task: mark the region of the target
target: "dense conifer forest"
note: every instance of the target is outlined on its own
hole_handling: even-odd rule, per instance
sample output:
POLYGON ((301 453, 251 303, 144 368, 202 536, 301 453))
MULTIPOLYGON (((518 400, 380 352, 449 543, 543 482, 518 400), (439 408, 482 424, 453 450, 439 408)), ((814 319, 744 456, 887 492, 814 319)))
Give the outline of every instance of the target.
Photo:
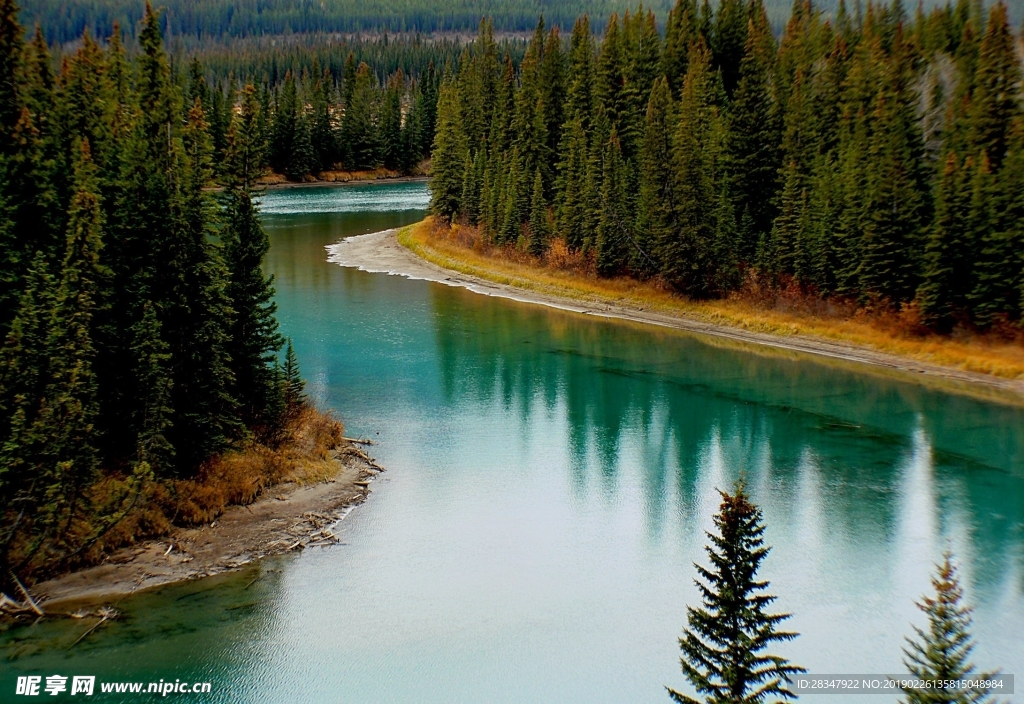
MULTIPOLYGON (((433 137, 438 90, 443 66, 456 66, 466 52, 466 44, 456 40, 423 41, 415 38, 396 41, 385 38, 337 41, 319 37, 305 37, 283 45, 241 41, 195 47, 173 56, 172 70, 188 99, 201 98, 205 106, 217 164, 227 163, 227 132, 243 86, 251 85, 260 108, 258 126, 259 138, 266 147, 260 157, 260 166, 296 182, 332 170, 362 171, 382 168, 401 173, 415 172, 423 160, 429 158, 433 137)), ((501 46, 512 56, 522 57, 524 42, 504 41, 501 46)))
MULTIPOLYGON (((317 52, 299 52, 286 67, 277 62, 278 55, 253 54, 250 62, 239 61, 242 79, 237 81, 231 68, 223 79, 214 71, 207 70, 199 56, 194 54, 183 71, 182 82, 189 97, 200 97, 209 108, 209 129, 216 155, 226 157, 229 145, 227 137, 232 111, 237 109, 239 90, 248 85, 259 108, 257 130, 264 149, 259 157, 259 165, 295 181, 337 168, 355 171, 383 168, 401 172, 412 172, 431 153, 440 73, 428 55, 409 62, 415 78, 400 67, 391 74, 380 74, 350 51, 340 66, 329 60, 324 67, 317 52)), ((222 69, 226 62, 214 62, 222 69)))
POLYGON ((852 12, 842 3, 831 21, 809 0, 797 0, 782 36, 774 35, 762 0, 722 0, 714 13, 694 0, 679 0, 661 37, 650 10, 611 16, 600 42, 595 42, 586 16, 577 21, 568 44, 541 21, 519 67, 501 58, 486 22, 469 56, 445 76, 440 88, 433 156, 433 212, 481 228, 490 241, 543 255, 554 238, 593 257, 600 276, 659 277, 679 292, 694 298, 720 297, 747 287, 798 287, 805 295, 842 298, 873 307, 909 307, 925 325, 944 332, 959 324, 984 329, 1020 319, 1024 281, 1024 127, 1021 90, 1021 46, 1002 2, 986 10, 966 0, 928 12, 908 13, 898 1, 852 12))
POLYGON ((0 502, 0 579, 6 587, 13 575, 74 563, 135 505, 143 489, 154 482, 191 479, 209 459, 247 439, 273 445, 297 399, 298 371, 292 355, 283 369, 276 362, 283 343, 276 324, 272 282, 260 270, 269 243, 258 219, 252 191, 266 152, 258 91, 249 85, 227 100, 238 109, 223 111, 221 192, 213 191, 215 139, 211 134, 212 104, 200 81, 178 85, 164 50, 157 15, 147 9, 133 61, 116 33, 105 50, 88 38, 56 70, 40 33, 26 41, 12 0, 0 2, 0 502))
MULTIPOLYGON (((630 7, 630 0, 485 0, 452 0, 442 3, 431 0, 333 0, 292 2, 287 0, 211 0, 201 3, 183 0, 170 0, 160 5, 166 9, 163 25, 168 37, 218 38, 318 33, 388 32, 397 33, 475 32, 481 16, 491 16, 500 32, 530 32, 540 14, 569 28, 577 15, 586 13, 602 18, 630 7)), ((115 22, 126 28, 136 28, 142 13, 141 5, 135 0, 33 0, 25 5, 23 20, 28 27, 40 23, 49 42, 62 43, 78 39, 85 30, 107 37, 115 22)), ((650 7, 663 16, 671 6, 669 0, 654 0, 650 7)))

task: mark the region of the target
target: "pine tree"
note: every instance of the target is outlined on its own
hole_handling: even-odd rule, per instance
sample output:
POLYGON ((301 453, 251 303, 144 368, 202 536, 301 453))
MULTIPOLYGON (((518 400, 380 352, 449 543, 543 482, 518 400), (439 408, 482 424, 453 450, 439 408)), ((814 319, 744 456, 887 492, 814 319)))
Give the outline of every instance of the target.
POLYGON ((550 235, 547 206, 544 195, 543 181, 539 170, 537 170, 533 184, 529 222, 530 237, 529 244, 529 252, 535 256, 540 257, 545 254, 549 245, 550 235))
POLYGON ((747 39, 749 16, 742 0, 721 0, 717 7, 711 45, 714 66, 718 69, 721 75, 724 89, 727 96, 732 97, 740 77, 740 65, 748 43, 747 39))
POLYGON ((460 203, 463 181, 463 172, 468 156, 468 148, 465 137, 461 129, 461 112, 456 88, 449 79, 440 88, 438 107, 437 128, 434 140, 432 162, 433 171, 430 186, 432 194, 431 211, 444 218, 453 219, 462 207, 460 203))
POLYGON ((48 326, 46 385, 31 422, 26 414, 16 419, 12 434, 5 446, 5 459, 12 462, 8 466, 30 480, 22 504, 30 512, 33 529, 38 535, 33 552, 21 558, 22 564, 34 557, 44 562, 59 560, 71 549, 64 539, 73 522, 90 511, 85 490, 96 480, 99 462, 96 420, 98 415, 98 390, 94 371, 93 318, 100 281, 105 276, 100 263, 102 217, 95 172, 87 141, 82 140, 75 159, 74 194, 69 208, 67 242, 60 281, 48 326))
MULTIPOLYGON (((915 678, 931 681, 953 681, 965 679, 991 679, 994 673, 976 673, 969 659, 973 644, 970 632, 972 610, 962 604, 963 592, 951 554, 947 552, 932 579, 935 596, 926 596, 916 605, 928 618, 927 630, 913 626, 916 638, 907 640, 908 647, 904 648, 904 663, 915 678)), ((993 700, 987 690, 982 688, 972 689, 950 688, 944 686, 926 690, 909 688, 904 689, 904 704, 932 703, 959 704, 987 702, 993 700)))
POLYGON ((460 216, 470 225, 477 225, 481 217, 483 206, 482 200, 483 196, 484 168, 484 149, 479 149, 473 159, 468 158, 463 170, 463 184, 460 202, 460 216))
MULTIPOLYGON (((588 16, 584 15, 576 20, 571 37, 568 58, 567 80, 564 112, 567 124, 573 120, 579 120, 581 127, 585 133, 589 130, 594 104, 595 53, 588 16)), ((565 135, 563 130, 563 141, 565 135)))
POLYGON ((377 140, 378 133, 375 118, 375 88, 376 78, 366 63, 360 63, 356 72, 353 85, 347 102, 341 128, 341 140, 349 157, 344 167, 349 170, 362 170, 375 168, 379 160, 379 146, 377 140))
POLYGON ((886 299, 896 302, 910 300, 918 284, 919 263, 915 255, 920 245, 922 224, 927 220, 929 208, 927 188, 923 168, 923 150, 914 91, 911 50, 898 27, 894 40, 890 66, 878 97, 878 103, 873 115, 874 127, 870 166, 872 170, 869 195, 869 215, 864 227, 860 285, 864 297, 886 299))
POLYGON ((23 52, 23 31, 17 20, 19 9, 14 0, 0 0, 0 154, 9 155, 15 146, 11 140, 15 126, 21 116, 22 98, 20 81, 23 52))
MULTIPOLYGON (((201 103, 197 102, 189 112, 176 149, 178 161, 170 206, 171 237, 164 249, 166 260, 158 278, 162 295, 155 300, 161 332, 171 354, 172 370, 171 404, 174 410, 173 426, 167 434, 175 448, 179 472, 188 473, 215 454, 223 450, 240 432, 233 382, 227 322, 232 310, 239 311, 225 291, 228 276, 213 238, 217 233, 214 225, 218 219, 218 205, 209 187, 212 181, 212 145, 201 103)), ((222 233, 222 240, 226 245, 232 238, 222 233)))
POLYGON ((402 96, 405 91, 404 76, 400 70, 389 80, 380 111, 379 128, 380 132, 378 140, 380 147, 381 161, 386 168, 397 169, 401 166, 402 156, 401 124, 402 120, 401 105, 402 96))
POLYGON ((772 102, 771 81, 775 51, 775 43, 762 5, 759 1, 755 6, 758 10, 751 22, 743 58, 739 66, 739 78, 727 119, 727 167, 738 207, 742 239, 739 246, 739 256, 749 262, 753 260, 758 242, 770 232, 775 215, 780 166, 779 155, 781 133, 777 118, 778 112, 772 102))
POLYGON ((716 222, 715 209, 721 191, 723 140, 724 130, 718 108, 721 90, 717 74, 711 70, 709 50, 699 41, 691 51, 688 62, 689 68, 681 95, 673 149, 675 168, 676 220, 678 226, 665 234, 658 247, 662 273, 669 282, 690 296, 705 297, 716 292, 717 277, 713 260, 716 222))
MULTIPOLYGON (((544 59, 543 55, 544 37, 543 33, 544 25, 541 19, 520 67, 520 85, 515 94, 515 110, 512 123, 513 140, 522 161, 523 173, 531 174, 540 169, 545 183, 551 183, 553 179, 553 156, 549 149, 549 139, 545 112, 542 69, 544 59)), ((532 178, 528 178, 527 183, 532 185, 532 178)))
POLYGON ((514 244, 518 243, 522 230, 522 224, 528 215, 529 193, 528 180, 525 176, 524 168, 517 149, 513 148, 508 170, 503 180, 503 186, 499 201, 499 207, 501 214, 501 223, 498 229, 497 243, 502 244, 514 244))
POLYGON ((292 413, 306 403, 307 398, 304 391, 305 385, 300 374, 298 361, 290 338, 287 342, 285 361, 282 370, 282 374, 284 382, 284 401, 288 410, 292 413))
POLYGON ((680 641, 682 671, 701 698, 697 699, 668 688, 674 701, 690 704, 727 702, 757 704, 771 698, 792 699, 796 697, 787 687, 791 677, 805 671, 780 656, 765 653, 772 645, 794 639, 799 634, 776 630, 790 615, 765 613, 776 597, 766 593, 770 583, 757 580, 757 573, 770 548, 764 545, 763 536, 765 530, 760 509, 751 503, 741 481, 732 493, 720 492, 722 503, 713 520, 718 533, 706 533, 711 543, 705 547, 712 567, 696 566, 701 579, 695 580, 702 596, 702 608, 687 607, 688 627, 680 641))
POLYGON ((640 156, 640 191, 636 232, 636 246, 631 269, 644 275, 653 275, 659 272, 660 267, 654 257, 658 244, 667 241, 675 230, 677 209, 672 144, 675 127, 675 112, 668 82, 664 77, 654 83, 647 108, 644 135, 640 156))
POLYGON ((1007 18, 1006 5, 999 1, 991 8, 986 29, 980 45, 969 114, 971 155, 980 158, 980 152, 985 152, 992 172, 997 172, 1001 166, 1007 150, 1009 138, 1014 122, 1022 113, 1020 93, 1021 63, 1007 18))
POLYGON ((760 266, 766 272, 776 276, 798 274, 799 264, 806 259, 806 252, 801 249, 804 237, 804 226, 807 222, 808 190, 804 184, 806 179, 802 177, 795 161, 790 161, 783 172, 784 184, 780 199, 779 212, 772 229, 767 247, 762 249, 758 257, 760 266))
POLYGON ((274 365, 283 341, 279 333, 275 315, 273 276, 265 276, 262 270, 263 260, 269 248, 269 239, 262 227, 247 175, 253 171, 255 107, 250 97, 232 126, 229 159, 232 183, 227 192, 226 221, 222 234, 228 282, 225 290, 232 312, 228 347, 234 395, 244 420, 260 432, 273 432, 279 420, 275 413, 280 401, 280 390, 274 365))
POLYGON ((639 154, 643 138, 646 108, 655 81, 658 77, 661 63, 660 44, 653 13, 638 11, 625 25, 625 55, 622 123, 619 134, 624 146, 624 153, 627 159, 635 161, 639 154))
POLYGON ((318 161, 315 148, 312 139, 310 124, 306 115, 299 115, 295 121, 295 126, 290 153, 284 167, 284 173, 290 180, 297 181, 314 172, 318 166, 318 161))
POLYGON ((620 133, 627 111, 625 91, 625 60, 622 34, 618 15, 613 13, 609 19, 601 45, 597 64, 594 93, 596 101, 596 110, 600 112, 601 120, 596 121, 591 142, 604 149, 612 132, 620 133))
POLYGON ((970 159, 962 166, 955 154, 949 153, 936 194, 935 215, 925 248, 925 262, 922 282, 917 295, 925 322, 943 332, 949 332, 957 317, 965 311, 973 277, 972 245, 966 216, 969 207, 970 179, 973 163, 970 159))
POLYGON ((588 204, 584 197, 588 160, 588 146, 582 120, 578 117, 573 117, 563 131, 561 158, 559 164, 559 199, 557 203, 557 229, 569 248, 575 250, 582 248, 586 235, 586 214, 588 204))
POLYGON ((128 407, 127 420, 134 446, 131 450, 131 463, 138 465, 144 463, 158 476, 165 476, 171 473, 174 466, 174 448, 168 436, 173 423, 173 412, 171 392, 173 384, 170 368, 172 356, 167 345, 162 339, 159 320, 151 303, 145 302, 139 320, 129 329, 133 395, 128 407))
POLYGON ((12 564, 11 548, 17 533, 27 529, 37 497, 38 469, 34 461, 39 439, 33 431, 36 425, 42 398, 49 379, 49 344, 54 306, 55 286, 46 258, 38 252, 27 271, 24 290, 0 354, 0 470, 0 493, 10 505, 22 504, 26 510, 17 517, 1 515, 5 539, 0 545, 0 565, 6 575, 12 564))
MULTIPOLYGON (((670 12, 666 23, 664 52, 662 56, 663 74, 668 80, 671 94, 676 96, 681 89, 688 69, 688 56, 691 48, 700 36, 698 9, 695 0, 678 0, 670 12)), ((706 42, 710 37, 703 37, 706 42)))
MULTIPOLYGON (((546 140, 545 156, 550 160, 557 154, 562 136, 562 130, 565 119, 564 106, 566 87, 566 58, 561 48, 562 40, 557 27, 553 27, 548 34, 539 71, 541 89, 540 102, 546 140)), ((555 172, 549 163, 546 172, 547 179, 544 183, 545 197, 553 197, 555 172)))
POLYGON ((262 157, 266 149, 263 133, 260 126, 262 114, 262 109, 257 97, 255 85, 249 83, 242 89, 239 109, 236 117, 231 123, 228 133, 227 171, 230 179, 234 180, 235 186, 243 190, 251 191, 255 188, 256 182, 262 172, 262 157))
POLYGON ((335 134, 331 119, 332 103, 332 86, 330 73, 326 70, 319 72, 317 63, 314 59, 313 75, 317 78, 311 93, 310 137, 315 154, 316 171, 325 171, 331 169, 338 158, 335 134))
POLYGON ((623 272, 629 260, 629 253, 632 240, 632 224, 630 215, 627 167, 624 161, 617 133, 613 130, 604 151, 599 217, 596 233, 596 263, 598 273, 603 276, 612 276, 623 272))
MULTIPOLYGON (((305 170, 300 174, 289 173, 295 151, 297 134, 301 117, 297 85, 290 70, 286 75, 283 85, 277 95, 273 119, 273 138, 270 148, 271 153, 270 162, 274 170, 294 179, 306 174, 305 170)), ((306 165, 301 163, 300 168, 306 165)))

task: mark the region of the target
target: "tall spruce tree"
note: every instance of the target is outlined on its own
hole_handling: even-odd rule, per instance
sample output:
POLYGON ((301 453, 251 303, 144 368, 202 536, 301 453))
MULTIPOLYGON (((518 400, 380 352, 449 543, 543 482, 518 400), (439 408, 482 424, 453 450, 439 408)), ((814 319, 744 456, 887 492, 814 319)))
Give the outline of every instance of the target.
POLYGON ((0 477, 0 495, 12 510, 1 514, 3 540, 0 544, 0 582, 6 582, 11 569, 21 558, 18 549, 22 535, 31 534, 33 517, 43 489, 37 460, 43 440, 33 431, 37 426, 40 410, 40 402, 49 381, 49 343, 54 305, 55 286, 46 258, 38 252, 26 272, 24 289, 0 354, 0 477))
POLYGON ((431 209, 435 214, 451 219, 459 213, 463 181, 463 171, 468 158, 468 147, 464 134, 461 129, 461 112, 456 88, 451 80, 446 79, 440 90, 438 104, 437 128, 433 148, 433 172, 430 184, 432 194, 431 209))
POLYGON ((269 239, 262 227, 253 198, 254 175, 258 173, 258 134, 256 128, 258 109, 250 86, 244 92, 242 108, 232 125, 229 140, 230 185, 226 192, 226 221, 222 233, 227 274, 226 294, 232 311, 228 350, 233 380, 233 394, 239 405, 243 419, 258 432, 273 433, 280 421, 281 391, 275 363, 277 353, 283 343, 275 317, 273 277, 262 272, 263 260, 269 248, 269 239))
MULTIPOLYGON (((666 23, 664 47, 662 58, 663 74, 668 80, 672 95, 677 95, 681 89, 688 69, 688 57, 691 47, 701 35, 699 24, 698 9, 695 0, 678 0, 669 14, 666 23)), ((710 38, 705 36, 705 42, 710 38)))
POLYGON ((378 163, 379 150, 377 125, 375 121, 376 107, 376 78, 366 63, 360 63, 356 72, 346 105, 341 127, 341 139, 348 157, 344 165, 349 170, 362 170, 375 168, 378 163))
POLYGON ((926 323, 943 332, 948 332, 959 317, 964 318, 973 277, 972 244, 967 219, 970 197, 970 183, 973 159, 961 165, 955 153, 949 153, 936 193, 935 215, 925 248, 925 262, 922 283, 918 290, 917 296, 926 323))
POLYGON ((742 61, 738 68, 738 82, 727 117, 727 166, 738 208, 741 234, 739 256, 749 262, 753 261, 758 242, 770 232, 775 215, 780 166, 779 155, 781 132, 778 122, 778 111, 773 102, 771 79, 774 68, 775 44, 762 2, 756 2, 751 5, 755 14, 751 19, 742 61))
POLYGON ((722 0, 717 5, 711 44, 714 65, 719 71, 722 77, 723 86, 727 96, 732 97, 740 77, 740 66, 744 53, 744 48, 748 43, 748 26, 750 22, 749 13, 742 0, 722 0))
POLYGON ((899 302, 909 300, 916 289, 920 276, 918 253, 922 237, 921 227, 929 216, 930 204, 924 169, 920 124, 917 119, 917 102, 913 87, 913 50, 898 27, 893 42, 891 64, 880 89, 873 117, 875 125, 870 153, 872 174, 869 193, 869 214, 863 233, 863 258, 859 277, 863 296, 899 302))
POLYGON ((758 704, 770 700, 795 699, 788 687, 792 676, 806 671, 782 657, 766 652, 771 646, 797 638, 797 633, 776 630, 791 615, 766 612, 776 597, 766 593, 770 583, 757 579, 757 572, 771 549, 763 544, 764 527, 760 510, 750 500, 741 481, 731 493, 719 491, 722 501, 714 520, 716 533, 707 532, 710 543, 705 548, 711 563, 710 569, 695 564, 700 578, 695 580, 702 597, 702 608, 687 607, 688 627, 680 641, 682 671, 700 698, 694 698, 668 687, 672 700, 687 704, 758 704))
POLYGON ((575 116, 564 128, 561 150, 562 154, 559 163, 559 194, 557 204, 557 226, 559 234, 564 238, 567 246, 575 251, 581 249, 586 236, 585 222, 588 205, 584 197, 589 152, 585 130, 581 118, 575 116))
POLYGON ((991 7, 985 32, 980 44, 975 73, 968 117, 970 128, 970 155, 980 159, 982 151, 987 158, 992 171, 997 173, 1005 156, 1014 122, 1023 112, 1020 90, 1021 74, 1021 62, 1007 17, 1007 7, 1002 1, 991 7))
POLYGON ((530 253, 539 257, 545 254, 550 243, 550 229, 548 223, 548 210, 544 195, 543 181, 539 170, 537 170, 532 188, 529 227, 530 232, 529 249, 530 253))
POLYGON ((402 158, 401 150, 403 146, 401 136, 402 109, 401 102, 405 89, 404 75, 399 70, 388 82, 381 107, 379 122, 379 129, 380 159, 385 167, 391 169, 397 169, 401 166, 402 158))
POLYGON ((285 359, 282 369, 282 373, 284 388, 284 402, 287 410, 292 413, 298 410, 306 401, 305 384, 301 377, 298 360, 290 338, 287 342, 285 359))
POLYGON ((667 79, 661 78, 654 84, 647 107, 644 136, 640 156, 640 189, 636 230, 636 246, 633 258, 632 270, 642 275, 653 275, 659 273, 662 267, 654 257, 660 243, 669 241, 676 229, 677 206, 675 174, 673 158, 673 136, 675 132, 675 110, 667 79))
MULTIPOLYGON (((928 623, 925 629, 914 625, 915 639, 908 638, 904 654, 904 663, 914 677, 932 682, 951 683, 961 680, 980 680, 991 679, 994 673, 977 673, 969 659, 974 646, 970 631, 972 609, 962 604, 964 593, 951 555, 947 552, 932 579, 934 596, 924 596, 917 606, 926 615, 928 623)), ((941 684, 931 689, 904 688, 903 704, 977 704, 993 700, 986 688, 968 689, 941 684)))
MULTIPOLYGON (((293 164, 293 157, 296 151, 297 134, 300 128, 301 114, 297 83, 291 71, 286 74, 284 82, 276 96, 273 124, 273 138, 270 150, 270 162, 273 169, 292 178, 299 178, 308 172, 296 173, 291 169, 293 165, 304 168, 306 164, 293 164)), ((305 162, 305 154, 299 156, 305 162)))
POLYGON ((158 316, 162 312, 161 331, 171 354, 173 384, 171 390, 174 424, 168 432, 179 462, 179 471, 189 472, 213 455, 223 450, 240 432, 232 386, 231 349, 226 322, 237 309, 225 290, 230 284, 218 247, 213 243, 219 214, 215 198, 209 187, 213 178, 212 145, 201 103, 197 101, 189 112, 181 133, 170 214, 173 223, 172 242, 167 249, 171 265, 162 305, 158 305, 158 316))
POLYGON ((16 574, 32 559, 47 564, 63 559, 73 548, 71 538, 79 529, 79 523, 90 513, 86 489, 95 481, 99 465, 97 416, 98 412, 98 391, 93 365, 96 350, 93 343, 94 313, 104 273, 99 256, 102 245, 102 215, 95 172, 87 141, 81 140, 76 151, 73 182, 75 192, 68 211, 68 231, 60 281, 47 316, 40 307, 47 299, 45 278, 37 276, 23 298, 22 308, 8 337, 6 353, 8 384, 12 371, 30 375, 17 383, 32 395, 15 397, 11 426, 2 448, 3 465, 16 479, 11 487, 4 486, 26 520, 17 519, 5 536, 3 563, 16 574), (11 555, 10 548, 19 530, 30 529, 32 537, 19 555, 11 555))
POLYGON ((692 48, 688 62, 689 67, 681 95, 674 139, 675 185, 677 227, 665 232, 659 246, 659 256, 666 279, 689 296, 706 297, 716 292, 716 278, 714 256, 715 207, 720 191, 724 131, 720 114, 721 88, 717 73, 712 69, 710 52, 700 39, 692 48))
POLYGON ((9 155, 13 150, 14 145, 12 141, 15 126, 21 116, 22 101, 21 78, 21 65, 23 58, 23 30, 18 21, 19 8, 14 0, 0 0, 0 154, 9 155))
POLYGON ((596 264, 598 273, 604 276, 612 276, 624 272, 629 260, 629 253, 633 238, 629 204, 629 179, 625 162, 617 133, 613 130, 603 153, 603 170, 600 193, 599 218, 597 224, 595 248, 596 252, 596 264))

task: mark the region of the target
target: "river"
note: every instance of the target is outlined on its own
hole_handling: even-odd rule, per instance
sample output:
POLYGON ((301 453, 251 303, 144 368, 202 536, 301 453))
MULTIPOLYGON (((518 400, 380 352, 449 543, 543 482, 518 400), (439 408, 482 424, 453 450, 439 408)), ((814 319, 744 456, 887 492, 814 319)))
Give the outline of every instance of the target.
MULTIPOLYGON (((43 623, 2 635, 6 661, 0 700, 6 701, 16 674, 96 675, 102 680, 210 680, 213 694, 188 701, 249 702, 668 702, 664 685, 685 688, 676 643, 697 593, 693 581, 720 487, 727 488, 742 471, 764 515, 771 552, 761 570, 800 637, 774 650, 814 673, 901 673, 903 638, 924 621, 913 602, 929 589, 929 571, 947 547, 955 552, 974 614, 975 664, 1024 676, 1024 409, 971 398, 807 358, 478 295, 462 289, 329 265, 324 247, 342 238, 410 223, 422 218, 428 197, 423 183, 271 190, 262 201, 283 333, 293 340, 311 396, 343 417, 348 435, 374 438, 372 453, 387 469, 368 500, 340 525, 344 544, 270 560, 235 574, 157 590, 119 603, 125 615, 67 651, 83 629, 78 622, 43 623)), ((894 702, 894 696, 844 697, 841 701, 894 702)))

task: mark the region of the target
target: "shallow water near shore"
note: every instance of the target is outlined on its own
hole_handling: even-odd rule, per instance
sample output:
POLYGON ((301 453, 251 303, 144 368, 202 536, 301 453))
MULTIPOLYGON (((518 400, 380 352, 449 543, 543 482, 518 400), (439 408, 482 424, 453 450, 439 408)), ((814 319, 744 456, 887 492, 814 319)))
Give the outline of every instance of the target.
MULTIPOLYGON (((190 702, 665 702, 664 685, 684 688, 676 643, 695 595, 693 561, 707 564, 702 548, 718 496, 742 471, 767 523, 766 541, 774 546, 762 569, 799 639, 775 649, 813 673, 888 674, 903 672, 901 646, 920 616, 912 603, 929 589, 929 571, 947 547, 956 553, 974 613, 977 667, 1024 675, 1024 411, 805 360, 751 352, 713 339, 592 318, 327 263, 324 247, 343 237, 400 226, 421 219, 429 196, 423 182, 271 191, 262 199, 282 330, 294 343, 311 396, 346 420, 346 435, 373 438, 372 456, 389 469, 341 526, 344 544, 266 561, 235 574, 156 590, 118 603, 126 618, 105 625, 68 650, 90 624, 77 621, 46 622, 0 635, 5 660, 0 677, 0 701, 12 700, 18 674, 96 675, 99 681, 211 681, 211 695, 186 695, 190 702)), ((893 702, 896 697, 845 695, 842 702, 893 702)))

